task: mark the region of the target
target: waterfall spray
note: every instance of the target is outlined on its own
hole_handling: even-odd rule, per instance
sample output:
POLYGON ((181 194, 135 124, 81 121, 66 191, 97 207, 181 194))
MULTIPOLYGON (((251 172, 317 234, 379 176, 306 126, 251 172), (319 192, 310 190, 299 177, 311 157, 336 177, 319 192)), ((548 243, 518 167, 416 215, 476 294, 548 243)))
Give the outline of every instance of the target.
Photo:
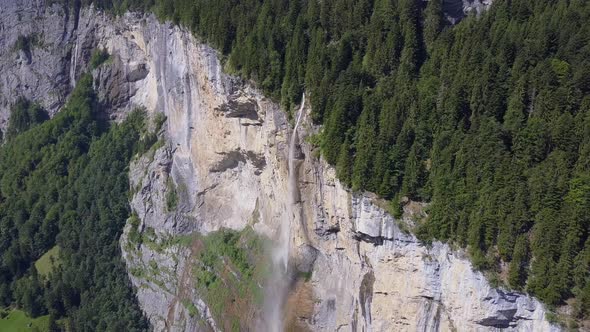
POLYGON ((76 85, 76 68, 78 60, 78 56, 79 38, 76 38, 75 48, 74 49, 74 53, 72 56, 72 60, 70 66, 70 84, 73 89, 76 85))
POLYGON ((290 199, 288 203, 287 211, 286 222, 281 225, 282 231, 281 245, 285 248, 283 251, 283 258, 285 274, 288 268, 289 258, 289 252, 291 245, 291 238, 292 222, 295 217, 294 208, 299 201, 299 194, 297 186, 297 176, 295 166, 295 156, 297 132, 303 112, 305 103, 305 93, 303 93, 301 105, 299 109, 296 121, 290 140, 288 156, 288 191, 290 199))
POLYGON ((279 240, 272 255, 273 263, 272 275, 266 288, 265 312, 266 330, 273 332, 278 332, 283 331, 283 312, 284 304, 290 282, 289 267, 290 250, 292 239, 291 232, 294 219, 299 217, 296 213, 296 206, 300 200, 297 184, 297 179, 295 158, 295 154, 297 138, 297 131, 303 114, 305 103, 305 94, 303 94, 301 104, 297 116, 294 128, 290 138, 288 154, 288 191, 289 199, 287 203, 286 210, 282 217, 280 228, 279 240))

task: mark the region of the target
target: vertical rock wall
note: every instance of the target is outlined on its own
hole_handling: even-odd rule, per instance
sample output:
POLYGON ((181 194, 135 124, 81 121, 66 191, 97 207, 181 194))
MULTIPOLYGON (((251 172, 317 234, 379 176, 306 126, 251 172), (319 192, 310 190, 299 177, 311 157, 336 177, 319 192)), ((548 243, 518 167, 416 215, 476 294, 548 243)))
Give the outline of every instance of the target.
MULTIPOLYGON (((160 134, 161 140, 153 150, 135 159, 130 166, 131 204, 139 219, 129 222, 121 241, 124 257, 141 305, 156 331, 223 330, 224 322, 215 321, 208 304, 203 301, 192 283, 192 270, 198 245, 180 240, 195 234, 206 234, 224 227, 239 230, 247 226, 274 240, 289 205, 287 155, 291 128, 286 114, 249 84, 225 74, 217 53, 184 30, 160 23, 152 16, 129 14, 115 19, 90 9, 83 9, 75 23, 56 7, 44 7, 35 1, 17 2, 12 8, 3 0, 0 9, 4 26, 0 40, 4 53, 0 54, 1 86, 0 106, 6 119, 6 108, 17 92, 39 101, 53 112, 57 110, 76 78, 86 67, 90 51, 97 46, 106 48, 112 56, 108 62, 92 73, 99 96, 113 118, 121 118, 133 107, 144 107, 151 116, 161 113, 168 117, 160 134), (24 17, 45 27, 43 47, 36 45, 29 55, 5 50, 15 41, 7 34, 5 14, 22 12, 24 17), (138 244, 131 241, 133 231, 149 240, 138 244), (172 207, 168 201, 171 194, 177 197, 172 207), (25 84, 35 87, 35 93, 24 88, 25 84)), ((287 307, 292 309, 293 325, 316 331, 488 331, 502 329, 525 331, 550 331, 556 329, 545 320, 545 310, 539 302, 522 294, 492 288, 481 273, 473 272, 470 262, 441 242, 427 248, 403 230, 404 220, 396 220, 385 211, 374 197, 350 193, 336 180, 334 170, 316 157, 317 153, 304 139, 316 130, 310 124, 306 111, 298 138, 296 158, 298 186, 301 193, 302 222, 292 224, 292 260, 299 265, 313 264, 308 279, 294 284, 287 307), (308 244, 316 249, 311 256, 308 244)), ((253 331, 262 319, 253 312, 244 312, 253 331)), ((17 30, 23 33, 33 32, 30 21, 17 30)))

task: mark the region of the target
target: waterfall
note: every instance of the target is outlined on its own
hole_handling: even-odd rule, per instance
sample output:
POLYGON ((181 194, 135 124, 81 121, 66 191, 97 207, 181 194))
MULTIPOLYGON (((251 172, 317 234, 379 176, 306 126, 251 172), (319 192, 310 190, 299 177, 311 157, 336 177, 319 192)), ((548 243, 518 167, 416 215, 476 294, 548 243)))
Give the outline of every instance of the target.
POLYGON ((273 264, 272 275, 266 288, 266 296, 264 312, 267 326, 263 329, 272 332, 279 332, 284 330, 283 321, 283 312, 285 300, 288 293, 288 289, 292 277, 289 273, 289 260, 292 237, 291 233, 294 219, 299 217, 295 214, 296 210, 296 205, 300 202, 297 180, 295 156, 297 137, 297 131, 303 114, 305 103, 305 94, 303 94, 301 104, 297 116, 294 128, 290 138, 288 156, 288 180, 287 187, 289 198, 287 203, 286 210, 282 217, 280 228, 279 240, 272 255, 273 259, 273 264))
POLYGON ((79 39, 77 36, 74 50, 74 54, 72 56, 72 60, 70 70, 70 83, 72 88, 75 88, 76 84, 76 68, 78 60, 78 53, 79 39))
POLYGON ((305 92, 302 97, 302 101, 298 113, 297 118, 290 140, 288 156, 288 186, 289 200, 287 210, 287 214, 285 222, 281 225, 282 232, 282 236, 280 245, 284 247, 282 260, 283 259, 285 274, 288 268, 289 258, 289 252, 291 244, 291 240, 292 220, 297 217, 294 213, 294 207, 299 201, 299 193, 297 185, 297 177, 295 163, 295 152, 296 148, 297 132, 303 112, 305 103, 305 92))

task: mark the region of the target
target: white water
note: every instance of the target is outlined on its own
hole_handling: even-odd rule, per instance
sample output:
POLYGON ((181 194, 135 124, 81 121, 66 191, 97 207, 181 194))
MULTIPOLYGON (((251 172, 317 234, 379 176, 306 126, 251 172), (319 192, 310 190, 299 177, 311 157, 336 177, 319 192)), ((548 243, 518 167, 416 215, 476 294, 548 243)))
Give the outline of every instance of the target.
POLYGON ((288 155, 288 188, 289 200, 282 218, 280 228, 279 240, 273 252, 273 263, 272 276, 266 288, 265 313, 266 327, 264 330, 271 332, 279 332, 284 330, 283 321, 283 311, 285 300, 290 282, 289 267, 290 250, 292 238, 291 233, 294 218, 299 217, 295 213, 299 198, 295 160, 297 132, 302 116, 305 104, 305 94, 303 94, 295 125, 290 139, 288 155))
POLYGON ((78 51, 79 41, 77 37, 74 50, 74 54, 72 55, 72 59, 70 71, 70 83, 72 88, 75 88, 76 84, 76 69, 78 58, 78 51))
POLYGON ((294 214, 295 206, 299 201, 299 194, 297 186, 297 176, 295 166, 295 152, 296 148, 297 132, 303 112, 305 103, 305 92, 302 97, 301 105, 298 112, 297 119, 291 137, 289 146, 288 163, 288 189, 290 200, 287 209, 287 214, 285 219, 281 226, 281 240, 279 245, 283 247, 283 255, 282 260, 284 264, 284 271, 287 272, 289 261, 289 252, 291 245, 291 238, 292 222, 297 216, 294 214))

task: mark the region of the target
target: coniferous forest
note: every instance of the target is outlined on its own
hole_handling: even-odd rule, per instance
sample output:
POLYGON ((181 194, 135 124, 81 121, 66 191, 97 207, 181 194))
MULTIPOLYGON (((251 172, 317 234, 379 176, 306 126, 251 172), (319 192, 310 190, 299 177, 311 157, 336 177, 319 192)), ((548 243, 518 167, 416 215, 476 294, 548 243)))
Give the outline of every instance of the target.
MULTIPOLYGON (((255 82, 258 87, 289 110, 299 103, 304 89, 311 100, 313 122, 323 125, 317 140, 323 157, 336 168, 339 179, 356 191, 372 191, 396 204, 404 197, 429 203, 428 218, 414 230, 423 241, 444 240, 466 248, 476 268, 497 273, 503 262, 508 269, 508 286, 525 291, 554 306, 576 297, 575 315, 581 318, 590 314, 590 21, 590 2, 582 0, 495 0, 492 7, 480 17, 470 16, 451 27, 442 14, 442 1, 394 0, 96 0, 94 5, 119 15, 128 9, 154 12, 160 18, 182 25, 219 49, 229 70, 255 82)), ((2 155, 17 156, 16 149, 26 149, 29 156, 21 161, 0 164, 2 174, 19 174, 3 177, 0 205, 14 199, 15 212, 0 210, 3 226, 1 249, 13 258, 0 268, 15 279, 0 279, 0 301, 24 301, 18 291, 23 275, 30 275, 30 282, 37 282, 27 262, 55 244, 47 239, 31 243, 25 232, 36 235, 39 228, 51 227, 47 234, 56 235, 74 268, 83 270, 89 265, 78 262, 73 247, 98 245, 93 238, 71 244, 71 238, 83 239, 85 228, 71 227, 75 220, 106 220, 123 223, 127 212, 126 197, 109 195, 102 200, 88 200, 89 181, 105 184, 113 177, 122 176, 126 160, 112 160, 116 166, 101 182, 90 175, 75 181, 62 170, 71 166, 70 174, 90 170, 103 161, 92 159, 94 149, 130 149, 136 124, 130 123, 110 129, 107 135, 95 140, 101 128, 98 123, 74 117, 70 106, 58 116, 66 127, 55 129, 44 123, 17 137, 2 148, 2 155), (100 213, 100 204, 112 204, 119 208, 108 210, 121 216, 115 220, 100 213), (55 215, 65 216, 58 221, 38 219, 55 205, 55 215), (53 174, 54 184, 33 182, 38 174, 53 174), (36 141, 42 131, 47 140, 36 141), (61 199, 63 194, 77 199, 61 199)), ((80 291, 72 295, 75 304, 97 301, 85 283, 93 278, 70 276, 63 270, 50 285, 46 294, 58 293, 60 281, 80 291)), ((116 278, 123 267, 111 258, 92 263, 116 278)), ((74 11, 89 1, 65 0, 74 11)), ((57 299, 58 307, 66 311, 71 303, 57 299)), ((86 227, 106 227, 103 222, 85 223, 86 227)), ((101 231, 120 232, 120 224, 101 231)), ((130 306, 126 314, 134 315, 136 306, 130 306)), ((118 279, 109 279, 109 285, 116 287, 118 279)))
POLYGON ((571 297, 578 297, 577 315, 590 314, 590 86, 590 2, 580 0, 498 0, 479 18, 472 16, 451 27, 445 22, 441 1, 389 0, 342 0, 320 1, 241 0, 225 1, 187 0, 160 0, 152 1, 105 1, 98 5, 116 12, 129 8, 152 10, 160 17, 186 26, 224 53, 230 69, 257 83, 260 88, 291 110, 306 89, 310 97, 313 121, 324 126, 318 139, 323 158, 336 167, 339 178, 354 190, 367 190, 398 203, 401 197, 430 202, 429 217, 415 232, 426 241, 437 239, 467 247, 476 268, 493 271, 503 262, 508 263, 508 285, 529 292, 549 304, 559 304, 571 297))
POLYGON ((110 126, 104 121, 92 87, 92 77, 88 74, 81 78, 65 107, 52 120, 41 122, 46 116, 40 106, 21 100, 13 110, 6 142, 0 148, 0 308, 15 305, 33 317, 49 315, 49 329, 54 332, 60 327, 73 331, 138 331, 147 329, 147 323, 136 300, 122 260, 118 240, 129 214, 127 169, 131 158, 141 144, 140 135, 144 126, 143 114, 135 111, 123 124, 110 126), (52 258, 52 268, 42 274, 34 263, 46 252, 57 246, 60 255, 52 258))

